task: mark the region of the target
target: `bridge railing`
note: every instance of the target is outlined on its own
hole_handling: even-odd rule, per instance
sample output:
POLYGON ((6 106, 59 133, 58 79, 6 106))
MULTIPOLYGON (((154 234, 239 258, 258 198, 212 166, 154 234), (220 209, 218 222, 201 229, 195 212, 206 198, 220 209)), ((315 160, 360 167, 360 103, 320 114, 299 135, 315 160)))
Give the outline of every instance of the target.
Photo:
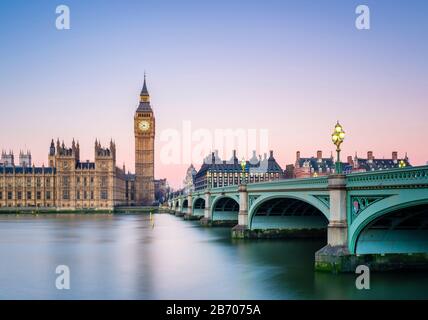
MULTIPOLYGON (((328 185, 328 176, 321 176, 323 177, 309 178, 290 179, 272 180, 274 181, 258 182, 248 183, 247 187, 248 191, 262 189, 294 188, 300 188, 304 189, 306 187, 326 188, 328 185)), ((239 185, 228 185, 230 186, 219 187, 210 189, 211 192, 219 193, 223 193, 237 192, 239 185)))
MULTIPOLYGON (((285 179, 262 182, 247 183, 248 190, 266 189, 291 188, 300 188, 304 189, 306 187, 327 188, 328 184, 328 176, 324 176, 320 177, 313 177, 293 179, 285 179)), ((239 185, 228 185, 209 189, 213 193, 233 193, 238 191, 239 185)), ((201 190, 193 191, 192 196, 197 197, 203 196, 208 189, 205 189, 201 190)), ((183 194, 174 194, 175 198, 183 194)))
POLYGON ((248 190, 272 188, 274 189, 279 187, 280 188, 302 188, 309 187, 324 188, 328 186, 328 176, 324 176, 320 177, 313 177, 293 179, 284 179, 280 180, 270 181, 255 183, 248 184, 248 190))
POLYGON ((351 188, 354 187, 393 186, 406 185, 428 185, 428 166, 421 166, 417 167, 412 167, 392 169, 348 174, 347 177, 347 187, 351 188))

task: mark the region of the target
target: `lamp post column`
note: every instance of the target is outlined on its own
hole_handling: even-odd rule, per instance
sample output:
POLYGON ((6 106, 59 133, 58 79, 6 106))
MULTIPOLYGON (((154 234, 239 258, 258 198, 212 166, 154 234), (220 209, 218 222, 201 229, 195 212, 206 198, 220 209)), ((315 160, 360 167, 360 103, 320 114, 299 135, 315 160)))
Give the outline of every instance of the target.
POLYGON ((248 226, 249 228, 248 217, 248 194, 246 181, 245 177, 246 171, 246 163, 245 159, 242 159, 241 164, 242 171, 241 176, 241 183, 238 188, 239 196, 239 203, 238 224, 232 230, 232 238, 242 239, 249 237, 249 231, 248 226))
POLYGON ((340 146, 345 137, 345 133, 341 125, 337 121, 332 137, 332 142, 336 145, 337 157, 335 174, 328 177, 328 184, 330 208, 329 224, 327 231, 327 245, 315 253, 315 269, 322 271, 331 271, 335 272, 342 271, 352 271, 353 265, 353 261, 348 248, 348 232, 347 209, 347 202, 346 177, 342 172, 342 164, 340 161, 340 146))
POLYGON ((343 170, 341 161, 340 160, 340 151, 341 151, 339 147, 336 151, 337 153, 337 160, 335 166, 335 170, 337 174, 342 174, 343 170))
POLYGON ((332 134, 332 142, 336 145, 337 159, 335 166, 335 173, 338 174, 342 174, 343 169, 342 168, 342 164, 340 160, 340 151, 341 151, 340 147, 345 137, 345 131, 344 131, 342 126, 341 126, 338 121, 337 123, 332 134))

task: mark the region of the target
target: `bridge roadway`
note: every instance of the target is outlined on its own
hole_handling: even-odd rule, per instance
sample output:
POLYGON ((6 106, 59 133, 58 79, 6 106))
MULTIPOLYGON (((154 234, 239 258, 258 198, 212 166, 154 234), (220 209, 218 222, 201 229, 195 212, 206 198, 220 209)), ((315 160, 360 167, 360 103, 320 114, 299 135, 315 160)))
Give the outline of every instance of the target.
POLYGON ((322 237, 326 238, 326 246, 315 253, 315 270, 341 272, 354 272, 357 265, 366 264, 373 270, 386 270, 404 268, 428 268, 428 166, 421 166, 369 172, 300 179, 292 179, 221 187, 194 192, 186 195, 181 192, 174 193, 168 202, 170 212, 188 219, 200 219, 203 226, 232 226, 232 237, 241 239, 250 238, 293 238, 322 237))

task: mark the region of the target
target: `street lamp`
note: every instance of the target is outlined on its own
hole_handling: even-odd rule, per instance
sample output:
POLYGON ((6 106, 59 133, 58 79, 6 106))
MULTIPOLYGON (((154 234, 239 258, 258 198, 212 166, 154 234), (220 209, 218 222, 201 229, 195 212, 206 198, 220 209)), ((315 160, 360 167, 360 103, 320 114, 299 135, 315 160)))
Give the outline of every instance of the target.
POLYGON ((334 131, 332 134, 332 141, 336 146, 337 156, 337 160, 335 165, 337 174, 341 174, 342 172, 342 164, 340 161, 340 150, 341 152, 340 146, 344 140, 345 136, 345 133, 342 126, 341 126, 338 121, 335 126, 334 131))
POLYGON ((245 176, 246 166, 246 162, 244 158, 243 157, 240 164, 242 169, 241 176, 241 184, 244 184, 245 182, 245 176))
POLYGON ((406 167, 406 164, 404 160, 400 160, 399 163, 399 168, 403 168, 406 167))

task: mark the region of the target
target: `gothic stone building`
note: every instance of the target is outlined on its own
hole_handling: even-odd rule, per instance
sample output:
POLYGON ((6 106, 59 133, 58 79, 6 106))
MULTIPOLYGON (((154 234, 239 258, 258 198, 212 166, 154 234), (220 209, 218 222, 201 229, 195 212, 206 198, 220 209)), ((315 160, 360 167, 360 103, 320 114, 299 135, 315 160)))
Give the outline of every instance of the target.
POLYGON ((109 148, 103 148, 99 142, 95 141, 93 162, 80 160, 80 145, 73 140, 71 148, 67 148, 64 143, 60 144, 59 139, 56 143, 52 140, 48 157, 48 166, 36 167, 31 164, 31 154, 20 152, 20 164, 15 166, 13 153, 2 152, 0 163, 0 210, 10 208, 53 208, 59 210, 112 210, 117 206, 153 205, 155 200, 155 185, 157 186, 161 199, 165 197, 167 186, 166 180, 154 180, 154 154, 155 120, 146 83, 146 77, 140 95, 140 102, 134 117, 135 151, 135 174, 125 173, 125 168, 121 169, 116 166, 116 144, 111 140, 109 148))
POLYGON ((155 119, 154 114, 150 102, 150 96, 147 89, 146 78, 144 75, 144 82, 142 90, 140 94, 140 102, 134 116, 135 153, 135 201, 136 205, 152 205, 155 200, 154 162, 155 119))
POLYGON ((95 157, 95 162, 80 162, 80 145, 73 140, 71 148, 67 148, 64 143, 60 144, 59 139, 56 144, 52 139, 48 157, 49 167, 38 167, 27 165, 23 161, 18 167, 12 162, 0 167, 0 208, 18 207, 53 208, 60 210, 93 209, 112 210, 117 206, 126 204, 126 190, 125 175, 122 169, 116 168, 116 144, 111 140, 109 148, 102 148, 100 143, 96 140, 94 149, 95 157))

